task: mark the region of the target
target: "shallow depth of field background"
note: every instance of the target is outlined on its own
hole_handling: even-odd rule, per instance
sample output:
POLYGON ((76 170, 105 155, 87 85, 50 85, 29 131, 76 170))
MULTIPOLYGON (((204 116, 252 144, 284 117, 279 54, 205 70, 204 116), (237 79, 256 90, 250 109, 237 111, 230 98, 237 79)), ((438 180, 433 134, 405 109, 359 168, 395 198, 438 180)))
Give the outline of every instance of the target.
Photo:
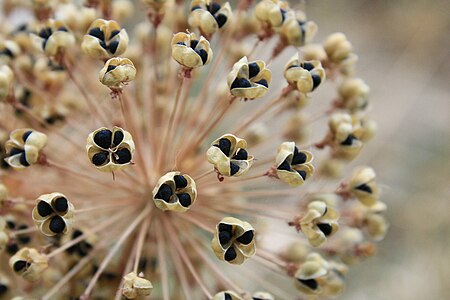
POLYGON ((378 256, 354 267, 350 271, 347 290, 341 299, 450 299, 449 281, 450 277, 450 116, 450 17, 450 2, 445 0, 427 1, 398 0, 394 1, 352 0, 337 1, 317 0, 306 3, 308 17, 319 24, 318 41, 331 32, 342 31, 346 33, 360 58, 358 65, 358 73, 372 88, 371 98, 373 105, 371 115, 379 124, 379 134, 364 151, 358 161, 372 165, 376 170, 380 182, 384 183, 382 200, 388 204, 388 217, 391 223, 391 228, 385 240, 381 242, 378 256))

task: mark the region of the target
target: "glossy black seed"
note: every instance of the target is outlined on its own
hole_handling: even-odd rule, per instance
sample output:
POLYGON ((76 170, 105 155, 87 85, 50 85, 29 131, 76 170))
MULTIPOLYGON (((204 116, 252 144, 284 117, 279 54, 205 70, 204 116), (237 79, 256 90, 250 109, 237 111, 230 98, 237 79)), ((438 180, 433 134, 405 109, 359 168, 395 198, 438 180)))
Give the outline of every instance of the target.
POLYGON ((240 160, 246 160, 248 158, 248 154, 246 150, 244 149, 239 149, 239 150, 233 158, 233 159, 240 160))
POLYGON ((313 90, 317 88, 321 82, 321 79, 319 75, 315 74, 313 76, 312 74, 313 86, 313 90))
POLYGON ((301 170, 297 170, 297 173, 301 176, 303 180, 307 180, 306 179, 307 174, 306 171, 301 170))
POLYGON ((278 166, 277 169, 280 170, 290 171, 291 170, 291 166, 290 165, 287 161, 288 160, 284 160, 283 163, 278 166))
POLYGON ((225 253, 224 258, 226 261, 230 261, 234 260, 237 256, 237 254, 233 246, 229 247, 225 253))
POLYGON ((190 43, 190 47, 193 49, 195 49, 199 42, 198 40, 191 40, 190 43))
POLYGON ((41 200, 41 201, 38 202, 37 209, 39 215, 43 217, 45 217, 53 213, 53 209, 52 209, 51 205, 46 202, 41 200))
POLYGON ((117 66, 109 65, 106 72, 109 72, 115 69, 117 66))
POLYGON ((211 4, 206 6, 209 12, 214 15, 217 11, 219 11, 221 7, 219 3, 214 2, 212 3, 211 4))
POLYGON ((62 212, 66 212, 68 208, 68 203, 67 199, 63 197, 58 197, 54 202, 54 207, 56 211, 62 213, 62 212))
POLYGON ((110 41, 109 48, 110 52, 113 54, 115 53, 118 47, 119 43, 119 41, 112 41, 111 43, 110 41))
POLYGON ((180 175, 175 175, 174 177, 174 181, 177 189, 185 188, 187 186, 188 182, 186 178, 184 176, 180 175))
POLYGON ((24 151, 21 155, 19 160, 20 164, 21 164, 26 167, 30 165, 26 159, 26 154, 24 151))
POLYGON ((77 229, 72 233, 72 239, 76 239, 77 238, 83 234, 82 231, 81 231, 77 229))
POLYGON ((260 71, 260 69, 257 63, 255 62, 248 64, 249 70, 249 78, 252 78, 256 76, 260 71))
POLYGON ((120 30, 116 30, 112 31, 110 35, 110 39, 111 39, 115 36, 120 33, 120 30))
POLYGON ((332 226, 328 224, 324 223, 321 223, 317 224, 318 228, 323 232, 325 236, 329 236, 332 232, 332 226))
POLYGON ((52 33, 52 29, 50 28, 44 28, 40 30, 39 35, 40 37, 44 39, 48 39, 51 35, 52 33))
POLYGON ((177 42, 178 45, 186 46, 187 45, 183 42, 177 42))
POLYGON ((232 176, 236 174, 240 169, 240 167, 232 162, 230 162, 230 176, 232 176))
POLYGON ((307 280, 298 279, 298 281, 304 285, 305 285, 311 289, 315 290, 316 288, 317 290, 318 285, 317 281, 313 279, 305 279, 307 280))
POLYGON ((304 62, 302 67, 304 67, 302 68, 308 71, 312 71, 310 70, 314 69, 314 65, 313 64, 308 62, 304 62))
POLYGON ((1 284, 0 282, 0 296, 6 294, 8 290, 8 286, 4 284, 1 284))
POLYGON ((9 156, 13 156, 17 154, 25 152, 24 151, 24 150, 16 148, 12 148, 10 152, 9 151, 9 156))
POLYGON ((100 39, 99 44, 103 49, 107 50, 107 46, 105 42, 102 40, 101 41, 100 39))
POLYGON ((199 9, 201 9, 201 7, 197 5, 193 7, 192 6, 191 11, 193 11, 199 9))
POLYGON ((232 229, 232 225, 221 223, 220 223, 218 227, 218 231, 220 232, 225 231, 229 232, 231 235, 232 229))
POLYGON ((126 148, 124 148, 119 150, 115 153, 118 157, 118 159, 115 159, 116 163, 121 164, 125 164, 130 162, 132 157, 131 152, 126 148))
POLYGON ((59 234, 57 233, 62 233, 66 227, 64 220, 59 216, 54 216, 51 220, 49 225, 49 229, 53 232, 59 234))
POLYGON ((201 57, 203 65, 204 64, 206 63, 208 58, 208 54, 206 50, 202 49, 198 50, 195 50, 196 53, 201 57))
POLYGON ((355 189, 367 192, 367 193, 372 194, 373 191, 372 191, 371 187, 364 183, 365 184, 358 185, 360 186, 355 187, 355 189))
POLYGON ((251 85, 250 81, 244 78, 236 78, 233 82, 230 88, 230 89, 239 88, 247 88, 251 87, 251 85))
POLYGON ((218 145, 214 145, 217 147, 227 156, 229 156, 231 149, 231 141, 225 138, 221 138, 219 141, 218 145))
POLYGON ((14 55, 11 51, 10 49, 6 48, 1 52, 0 53, 9 57, 12 58, 14 57, 14 55))
POLYGON ((8 229, 15 229, 16 225, 13 221, 8 220, 6 223, 8 229))
POLYGON ((104 34, 101 30, 100 28, 94 28, 90 30, 88 34, 97 38, 103 41, 104 41, 104 34))
POLYGON ((267 80, 263 79, 260 80, 255 83, 265 86, 267 88, 268 88, 268 84, 267 80))
POLYGON ((224 14, 220 14, 216 16, 215 19, 217 23, 219 28, 222 28, 225 24, 227 22, 227 18, 224 14))
POLYGON ((164 201, 169 202, 171 195, 172 197, 173 192, 170 186, 166 184, 162 184, 158 192, 155 196, 155 197, 159 199, 163 199, 164 201))
POLYGON ((15 272, 18 272, 27 268, 31 265, 29 262, 23 260, 19 260, 14 263, 13 268, 15 272))
POLYGON ((248 231, 236 239, 239 243, 246 245, 250 244, 252 241, 254 237, 254 232, 252 231, 248 231))
POLYGON ((295 147, 293 155, 292 164, 293 165, 302 164, 306 162, 307 156, 305 153, 301 152, 299 152, 297 147, 295 147))
POLYGON ((83 242, 81 242, 78 246, 77 253, 82 257, 86 256, 91 251, 93 247, 89 243, 83 242))
POLYGON ((19 247, 18 247, 17 243, 12 243, 8 245, 7 244, 6 251, 9 253, 7 254, 13 255, 19 251, 19 247))
POLYGON ((94 154, 94 156, 92 158, 92 163, 96 166, 100 166, 104 164, 107 161, 108 157, 108 153, 106 152, 101 152, 94 154))
POLYGON ((218 235, 219 239, 219 241, 222 247, 224 247, 231 239, 231 233, 227 231, 220 231, 218 235))
POLYGON ((123 141, 124 137, 124 133, 121 131, 117 131, 114 133, 113 144, 112 146, 115 147, 117 146, 123 141))
POLYGON ((351 146, 353 144, 353 140, 356 140, 356 137, 354 135, 350 134, 342 143, 341 141, 341 145, 347 146, 351 146))
POLYGON ((192 203, 190 195, 187 193, 183 193, 181 194, 177 194, 180 204, 184 207, 189 207, 191 204, 192 203))
POLYGON ((106 149, 110 148, 112 140, 112 133, 110 130, 106 129, 105 129, 98 132, 94 135, 94 141, 96 145, 102 148, 106 149))
POLYGON ((232 300, 232 296, 230 294, 226 293, 224 293, 224 300, 232 300))

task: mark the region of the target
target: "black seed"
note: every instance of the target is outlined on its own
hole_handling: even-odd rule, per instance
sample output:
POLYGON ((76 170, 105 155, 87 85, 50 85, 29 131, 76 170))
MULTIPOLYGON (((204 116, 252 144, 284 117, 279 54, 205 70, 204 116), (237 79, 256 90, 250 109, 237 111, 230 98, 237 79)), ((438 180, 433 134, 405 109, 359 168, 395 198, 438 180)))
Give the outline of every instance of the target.
POLYGON ((288 160, 284 160, 283 163, 278 166, 277 169, 280 170, 290 171, 291 169, 290 164, 286 161, 288 160))
POLYGON ((184 176, 180 175, 175 175, 174 177, 174 181, 177 189, 185 188, 186 187, 188 183, 186 178, 184 176))
POLYGON ((244 78, 236 78, 233 82, 230 88, 231 90, 235 88, 247 88, 251 87, 251 85, 250 81, 244 78))
POLYGON ((218 11, 219 11, 221 7, 220 4, 219 4, 215 2, 211 3, 210 5, 206 5, 207 8, 209 12, 213 15, 218 11))
POLYGON ((90 30, 88 34, 97 38, 103 41, 104 41, 104 34, 101 30, 100 28, 94 28, 90 30))
POLYGON ((232 300, 232 296, 230 294, 226 293, 224 293, 224 300, 232 300))
POLYGON ((180 45, 185 46, 187 45, 183 42, 178 42, 177 44, 180 45))
POLYGON ((207 62, 208 57, 208 53, 203 49, 199 49, 201 50, 195 50, 196 53, 201 57, 203 65, 204 64, 207 62))
POLYGON ((120 30, 116 30, 112 31, 110 35, 110 39, 111 39, 115 36, 120 33, 120 30))
POLYGON ((218 145, 214 145, 216 146, 227 156, 229 156, 231 149, 231 141, 225 138, 221 138, 218 145))
POLYGON ((323 232, 325 236, 329 236, 332 232, 332 226, 328 224, 324 223, 321 223, 317 224, 318 228, 323 232))
POLYGON ((26 155, 24 151, 21 155, 19 160, 20 164, 21 164, 26 167, 30 165, 27 161, 26 159, 26 155))
POLYGON ((305 285, 311 289, 315 290, 316 288, 317 290, 318 285, 316 280, 312 279, 305 279, 307 280, 298 279, 298 281, 304 285, 305 285))
POLYGON ((4 284, 1 284, 0 282, 0 296, 6 294, 8 290, 8 286, 4 284))
POLYGON ((227 231, 220 231, 218 235, 219 239, 219 241, 222 247, 224 247, 231 239, 231 233, 227 231))
POLYGON ((96 153, 92 158, 92 163, 96 166, 100 166, 104 164, 107 161, 108 157, 108 153, 106 152, 98 152, 100 153, 96 153))
POLYGON ((46 202, 41 200, 38 204, 37 207, 38 214, 43 217, 45 217, 53 213, 53 209, 52 209, 51 205, 46 202))
POLYGON ((245 233, 236 239, 239 243, 246 245, 250 244, 252 241, 254 237, 254 232, 250 230, 250 231, 245 232, 245 233))
POLYGON ((190 195, 187 193, 183 193, 181 194, 177 194, 180 204, 184 207, 189 207, 191 204, 192 203, 190 195))
POLYGON ((40 37, 44 39, 48 39, 51 35, 52 33, 52 29, 50 28, 44 28, 40 30, 39 35, 40 37))
POLYGON ((307 156, 307 155, 302 152, 298 152, 298 148, 296 146, 293 154, 292 165, 302 164, 306 162, 307 156))
POLYGON ((112 140, 112 133, 110 130, 106 129, 105 129, 98 132, 94 135, 94 141, 96 144, 98 146, 102 148, 106 149, 110 148, 112 140))
POLYGON ((198 40, 191 40, 190 43, 190 47, 193 49, 195 49, 199 42, 198 40))
POLYGON ((24 150, 16 148, 12 148, 9 154, 9 156, 13 156, 17 154, 25 152, 24 151, 24 150))
POLYGON ((263 79, 260 80, 255 83, 265 86, 267 88, 268 88, 268 84, 267 80, 263 79))
POLYGON ((77 251, 80 256, 83 257, 87 255, 93 247, 88 243, 84 242, 81 242, 78 246, 78 247, 77 251))
POLYGON ((82 231, 81 231, 77 229, 72 233, 72 239, 76 239, 77 238, 83 234, 82 231))
POLYGON ((8 229, 13 230, 11 229, 15 229, 16 225, 14 222, 9 220, 9 221, 6 222, 6 224, 8 228, 8 229))
POLYGON ((145 257, 141 257, 139 261, 139 269, 141 270, 145 270, 147 267, 148 263, 148 259, 145 257))
POLYGON ((11 58, 15 57, 14 56, 14 55, 11 51, 10 49, 6 48, 0 53, 7 56, 11 58))
POLYGON ((122 131, 116 131, 114 134, 113 145, 111 146, 115 147, 119 145, 123 140, 124 139, 124 135, 122 131))
POLYGON ((319 75, 315 74, 313 76, 312 74, 313 86, 313 90, 317 88, 321 82, 321 79, 319 75))
POLYGON ((109 72, 115 69, 117 66, 109 65, 106 72, 109 72))
POLYGON ((13 268, 15 272, 18 272, 29 267, 31 264, 28 262, 23 260, 19 260, 14 263, 13 268))
POLYGON ((240 169, 241 168, 237 165, 231 162, 230 163, 230 176, 232 176, 236 174, 240 169))
MULTIPOLYGON (((27 235, 21 235, 17 237, 17 241, 22 244, 27 244, 31 241, 31 237, 27 235)), ((28 226, 24 224, 20 226, 19 225, 18 230, 20 230, 27 229, 28 227, 28 226)))
POLYGON ((62 212, 66 212, 68 208, 68 203, 67 199, 63 197, 58 197, 54 202, 54 207, 56 211, 62 213, 62 212))
POLYGON ((9 254, 12 255, 13 255, 19 251, 19 248, 17 244, 16 243, 12 243, 8 245, 6 249, 9 254))
POLYGON ((192 11, 199 9, 201 9, 201 7, 197 5, 197 6, 192 7, 191 10, 192 11))
POLYGON ((237 254, 233 246, 229 247, 225 253, 224 258, 226 261, 230 261, 234 260, 237 256, 237 254))
POLYGON ((163 199, 164 201, 169 202, 171 195, 172 197, 173 192, 170 186, 166 184, 162 184, 158 192, 155 196, 155 197, 159 199, 163 199))
POLYGON ((114 160, 119 164, 125 164, 130 162, 132 157, 131 154, 131 152, 126 148, 124 148, 119 150, 115 153, 118 157, 119 158, 114 160))
POLYGON ((342 143, 341 141, 341 145, 347 146, 351 146, 353 144, 353 140, 356 140, 356 137, 354 135, 350 134, 342 143))
POLYGON ((239 149, 239 150, 233 158, 233 159, 240 160, 246 160, 248 158, 248 154, 246 150, 244 149, 239 149))
POLYGON ((219 14, 215 19, 217 23, 219 28, 222 28, 225 24, 227 21, 227 17, 223 14, 219 14))
POLYGON ((107 50, 107 46, 105 42, 102 40, 100 40, 99 43, 102 48, 106 50, 107 50))
POLYGON ((257 63, 255 62, 248 64, 249 70, 249 78, 252 78, 256 76, 260 71, 260 69, 257 63))
POLYGON ((364 183, 356 187, 355 188, 355 189, 367 192, 367 193, 372 194, 373 191, 372 191, 371 187, 364 183))
POLYGON ((59 216, 54 216, 51 220, 49 225, 49 229, 53 232, 59 234, 57 233, 62 233, 66 227, 64 220, 59 216))
POLYGON ((42 48, 45 49, 48 39, 46 39, 42 41, 42 48))
POLYGON ((310 70, 314 69, 314 65, 308 62, 304 62, 302 66, 303 68, 304 69, 308 71, 312 71, 310 70))
POLYGON ((286 14, 286 11, 282 9, 280 9, 281 14, 282 18, 282 23, 284 23, 286 15, 285 17, 286 14))
POLYGON ((116 54, 115 53, 118 47, 119 43, 119 41, 112 41, 109 45, 109 49, 112 54, 116 54))
POLYGON ((307 180, 306 179, 307 174, 306 171, 301 170, 297 170, 297 173, 301 176, 303 180, 307 180))
POLYGON ((218 231, 220 232, 225 231, 229 232, 231 235, 232 229, 232 225, 221 223, 220 223, 218 227, 218 231))
POLYGON ((59 31, 68 32, 68 29, 64 27, 61 27, 57 29, 59 31))

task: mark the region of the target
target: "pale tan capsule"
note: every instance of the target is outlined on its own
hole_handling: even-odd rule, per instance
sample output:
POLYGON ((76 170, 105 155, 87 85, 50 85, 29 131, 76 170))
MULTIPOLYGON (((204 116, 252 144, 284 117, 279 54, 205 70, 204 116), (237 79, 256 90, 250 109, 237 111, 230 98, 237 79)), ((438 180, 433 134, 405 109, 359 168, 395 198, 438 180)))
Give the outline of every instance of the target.
POLYGON ((111 88, 116 89, 120 89, 127 83, 135 79, 136 73, 136 68, 131 60, 127 58, 122 58, 116 57, 108 60, 100 71, 99 74, 99 79, 101 83, 111 88))
POLYGON ((359 58, 357 57, 359 56, 354 53, 350 53, 347 57, 339 62, 338 66, 339 70, 343 75, 347 77, 351 77, 354 76, 356 67, 356 63, 357 63, 359 58))
POLYGON ((325 72, 320 62, 321 61, 300 61, 298 54, 297 52, 288 62, 285 68, 284 75, 289 84, 293 86, 302 93, 308 93, 314 91, 323 81, 324 83, 326 77, 325 72))
POLYGON ((4 299, 13 299, 12 290, 10 285, 11 283, 8 277, 3 272, 0 272, 0 296, 4 297, 4 299))
POLYGON ((334 154, 335 157, 339 157, 345 159, 353 159, 357 155, 358 155, 363 145, 362 141, 360 140, 358 135, 361 133, 358 126, 355 126, 352 121, 352 117, 346 113, 333 113, 329 120, 329 126, 335 153, 334 154))
POLYGON ((148 280, 138 275, 134 272, 131 272, 123 277, 124 281, 123 280, 122 295, 128 299, 135 299, 142 296, 149 296, 153 288, 152 283, 148 280))
POLYGON ((327 237, 331 236, 336 233, 339 227, 337 221, 339 216, 332 206, 322 201, 316 201, 309 202, 306 213, 299 222, 301 231, 305 234, 309 242, 313 247, 317 247, 322 245, 326 241, 327 237))
POLYGON ((212 60, 213 56, 213 52, 208 41, 202 35, 199 40, 194 33, 189 33, 179 32, 173 36, 171 43, 172 47, 172 58, 187 69, 191 69, 195 68, 200 67, 207 64, 212 60))
POLYGON ((327 58, 327 54, 325 50, 321 44, 308 44, 302 47, 302 49, 303 59, 307 61, 317 60, 322 62, 326 60, 327 58))
POLYGON ((280 32, 280 34, 288 44, 296 47, 300 47, 311 42, 317 32, 318 28, 316 23, 312 21, 308 21, 302 16, 297 16, 293 15, 287 18, 282 25, 280 32))
POLYGON ((375 241, 381 241, 385 236, 390 225, 389 224, 385 217, 382 213, 386 210, 386 205, 382 202, 378 202, 369 208, 364 218, 363 223, 364 228, 371 239, 375 241))
POLYGON ((348 267, 344 264, 333 261, 329 261, 329 271, 324 281, 323 290, 323 295, 331 297, 335 297, 339 295, 344 291, 345 287, 345 276, 348 272, 348 267))
POLYGON ((307 139, 310 134, 310 129, 308 125, 308 119, 306 115, 301 111, 291 116, 286 123, 283 129, 283 137, 286 139, 295 141, 297 143, 302 143, 307 140, 307 139))
POLYGON ((68 76, 64 67, 60 65, 54 61, 46 57, 40 57, 34 63, 32 71, 34 76, 47 88, 53 90, 60 90, 65 83, 66 85, 68 76))
POLYGON ((272 78, 271 71, 267 69, 264 61, 259 60, 252 62, 248 62, 247 57, 245 56, 233 65, 232 71, 228 74, 227 81, 231 94, 234 96, 246 99, 253 99, 262 97, 267 93, 272 78))
POLYGON ((143 0, 143 2, 155 9, 158 10, 159 10, 163 9, 167 2, 167 0, 143 0))
POLYGON ((258 20, 267 24, 271 27, 280 27, 286 19, 286 14, 290 8, 287 1, 275 0, 262 0, 256 5, 255 10, 255 15, 258 20))
POLYGON ((5 147, 7 154, 5 161, 12 167, 16 169, 23 169, 38 162, 41 151, 47 143, 47 136, 44 134, 35 130, 27 128, 19 129, 12 131, 10 135, 10 139, 6 142, 5 147))
POLYGON ((244 298, 232 291, 223 291, 218 293, 213 296, 212 300, 244 300, 244 298))
POLYGON ((206 154, 209 163, 213 164, 216 170, 221 174, 228 177, 231 176, 237 177, 247 173, 253 163, 254 157, 248 154, 247 150, 247 142, 243 139, 237 137, 231 134, 225 134, 211 143, 211 145, 206 154))
POLYGON ((227 2, 222 5, 212 0, 192 0, 190 7, 191 13, 190 11, 188 22, 190 26, 199 29, 202 35, 210 36, 222 28, 229 24, 232 14, 231 5, 227 2))
POLYGON ((321 174, 330 178, 337 179, 342 178, 345 163, 343 160, 334 158, 326 158, 321 162, 320 171, 321 174))
POLYGON ((294 241, 289 245, 285 251, 283 251, 282 255, 285 260, 292 263, 300 264, 306 260, 306 258, 310 252, 310 246, 302 241, 294 241))
POLYGON ((356 114, 355 114, 353 115, 352 116, 353 122, 353 126, 357 128, 356 134, 359 138, 361 141, 366 142, 372 139, 375 135, 378 129, 378 126, 376 122, 365 117, 362 117, 356 114))
POLYGON ((346 35, 340 32, 331 34, 327 37, 323 43, 323 45, 329 59, 330 60, 335 63, 338 63, 347 58, 352 52, 352 44, 348 41, 346 35))
POLYGON ((4 200, 5 202, 8 198, 8 190, 6 186, 4 184, 0 183, 0 207, 4 204, 4 200))
POLYGON ((273 297, 270 293, 264 292, 255 292, 252 296, 251 300, 275 300, 274 295, 273 297))
POLYGON ((349 181, 349 190, 352 196, 356 197, 361 203, 367 206, 372 206, 376 204, 379 197, 379 190, 376 181, 375 182, 376 176, 375 171, 369 167, 361 167, 354 170, 354 171, 349 181))
POLYGON ((211 246, 217 258, 232 264, 242 264, 247 259, 253 256, 256 252, 255 237, 255 230, 249 223, 233 217, 226 217, 217 224, 215 233, 212 241, 211 246))
POLYGON ((44 255, 38 252, 36 249, 26 247, 21 249, 14 255, 10 258, 9 263, 11 268, 17 275, 22 276, 25 280, 33 282, 39 280, 43 271, 48 267, 48 258, 44 255))
POLYGON ((324 278, 327 276, 329 266, 327 261, 322 258, 319 254, 315 253, 311 253, 307 258, 305 263, 302 264, 293 277, 296 279, 296 287, 302 292, 308 295, 318 295, 322 293, 322 286, 324 278))
POLYGON ((108 21, 103 19, 96 19, 90 26, 86 35, 84 35, 81 46, 84 53, 93 58, 100 59, 106 59, 123 54, 127 48, 129 39, 126 30, 120 27, 120 26, 116 21, 112 20, 108 21))
POLYGON ((73 224, 74 210, 73 203, 69 202, 66 196, 55 191, 54 193, 41 195, 36 201, 36 205, 32 212, 32 217, 40 232, 47 236, 54 236, 60 234, 67 234, 71 229, 73 224))
POLYGON ((338 89, 340 100, 344 108, 349 110, 351 112, 355 112, 360 111, 366 109, 369 103, 368 99, 370 91, 369 86, 360 78, 346 78, 341 84, 338 89))
POLYGON ((64 51, 75 44, 75 36, 70 32, 66 26, 63 21, 59 20, 50 19, 45 22, 45 24, 39 29, 37 34, 32 34, 32 38, 34 46, 37 49, 44 52, 48 57, 53 57, 60 53, 64 51))
POLYGON ((77 6, 71 3, 57 5, 58 7, 56 13, 57 18, 65 23, 69 29, 75 32, 80 34, 84 34, 88 29, 90 25, 96 18, 96 12, 95 8, 93 8, 82 6, 77 6))
POLYGON ((5 249, 9 241, 9 236, 7 232, 6 231, 6 221, 4 217, 2 216, 0 216, 0 253, 5 249))
POLYGON ((189 175, 178 172, 169 172, 160 178, 157 184, 153 190, 153 201, 158 208, 165 211, 185 212, 193 205, 197 197, 197 190, 195 182, 189 175))
POLYGON ((0 101, 4 101, 8 96, 12 95, 13 89, 14 74, 8 65, 0 65, 0 101))
POLYGON ((5 65, 18 56, 21 52, 21 50, 18 44, 12 40, 2 40, 4 41, 0 41, 0 64, 5 65))
POLYGON ((112 2, 112 19, 119 21, 124 21, 124 20, 129 18, 134 15, 134 5, 132 1, 126 0, 118 0, 112 2))
POLYGON ((102 127, 94 131, 88 136, 86 148, 89 160, 98 170, 105 172, 113 172, 124 168, 132 163, 132 157, 135 150, 135 145, 130 133, 115 125, 112 131, 107 128, 102 127))
POLYGON ((263 123, 254 123, 247 128, 243 134, 244 138, 250 146, 255 146, 264 141, 269 135, 269 131, 265 124, 263 123))
POLYGON ((278 147, 277 154, 275 162, 276 172, 279 179, 291 186, 299 186, 303 184, 314 172, 314 167, 311 163, 313 159, 313 155, 308 151, 303 150, 299 150, 296 146, 294 142, 284 142, 278 147))

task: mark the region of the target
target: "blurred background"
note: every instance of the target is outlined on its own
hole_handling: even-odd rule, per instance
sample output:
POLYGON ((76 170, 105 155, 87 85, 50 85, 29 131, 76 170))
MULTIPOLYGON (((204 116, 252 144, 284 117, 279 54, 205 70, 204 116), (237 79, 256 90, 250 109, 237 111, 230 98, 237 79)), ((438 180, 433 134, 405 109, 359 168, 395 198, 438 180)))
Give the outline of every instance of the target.
POLYGON ((450 1, 436 0, 432 1, 408 0, 385 1, 365 0, 343 0, 337 1, 315 0, 306 2, 308 18, 319 24, 319 34, 316 40, 320 41, 330 32, 343 31, 352 43, 359 58, 357 73, 371 86, 371 99, 373 106, 370 116, 379 123, 379 133, 357 161, 374 167, 380 182, 384 183, 382 199, 388 206, 387 214, 391 225, 387 238, 380 243, 378 255, 361 264, 352 267, 349 276, 347 292, 340 299, 450 299, 450 158, 450 1))

